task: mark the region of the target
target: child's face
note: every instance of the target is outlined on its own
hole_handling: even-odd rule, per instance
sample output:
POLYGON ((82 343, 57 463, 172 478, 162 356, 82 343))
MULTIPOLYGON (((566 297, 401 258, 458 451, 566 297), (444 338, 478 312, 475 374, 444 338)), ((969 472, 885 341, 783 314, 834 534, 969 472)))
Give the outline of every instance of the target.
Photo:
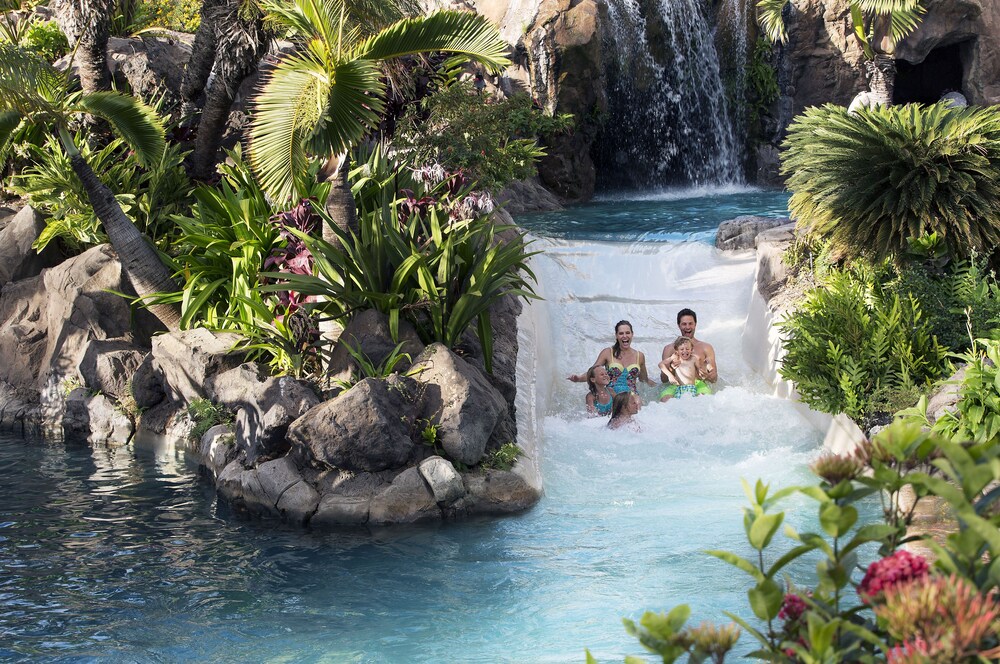
POLYGON ((686 361, 691 358, 693 349, 691 344, 683 344, 678 347, 674 349, 676 353, 682 361, 686 361))
POLYGON ((634 415, 638 413, 639 409, 639 399, 637 395, 633 394, 630 397, 628 407, 628 412, 630 415, 634 415))
POLYGON ((594 381, 596 385, 601 386, 606 386, 610 383, 610 378, 606 368, 602 366, 594 370, 594 381))

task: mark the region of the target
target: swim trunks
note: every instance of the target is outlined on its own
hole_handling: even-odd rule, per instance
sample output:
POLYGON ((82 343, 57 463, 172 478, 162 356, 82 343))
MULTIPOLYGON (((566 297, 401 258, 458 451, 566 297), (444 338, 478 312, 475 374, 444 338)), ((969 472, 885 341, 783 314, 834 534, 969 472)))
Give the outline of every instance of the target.
POLYGON ((680 398, 684 396, 689 396, 708 395, 712 394, 711 389, 705 381, 699 379, 693 384, 687 385, 666 384, 660 394, 660 399, 669 396, 676 398, 680 398))

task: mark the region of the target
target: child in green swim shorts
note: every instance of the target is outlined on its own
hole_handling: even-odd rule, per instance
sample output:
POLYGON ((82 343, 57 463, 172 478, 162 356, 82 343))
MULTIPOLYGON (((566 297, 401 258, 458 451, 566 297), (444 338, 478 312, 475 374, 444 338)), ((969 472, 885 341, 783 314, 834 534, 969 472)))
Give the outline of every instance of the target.
POLYGON ((659 367, 670 382, 665 386, 660 395, 660 401, 665 402, 672 398, 679 398, 683 396, 695 396, 712 393, 707 383, 699 377, 708 373, 699 357, 693 355, 693 344, 690 338, 681 336, 674 343, 674 353, 668 358, 659 363, 659 367))

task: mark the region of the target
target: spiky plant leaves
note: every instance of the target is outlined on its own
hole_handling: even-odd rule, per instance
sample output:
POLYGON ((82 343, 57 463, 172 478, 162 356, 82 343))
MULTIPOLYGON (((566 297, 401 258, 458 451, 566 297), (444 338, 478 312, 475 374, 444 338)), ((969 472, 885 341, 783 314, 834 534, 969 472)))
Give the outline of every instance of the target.
POLYGON ((142 165, 148 168, 161 159, 165 148, 164 127, 157 113, 150 107, 140 102, 137 98, 113 92, 96 92, 89 94, 81 95, 75 105, 76 109, 105 119, 135 152, 138 159, 142 165))
POLYGON ((907 251, 908 239, 938 232, 954 256, 967 257, 973 252, 990 251, 1000 243, 1000 112, 992 108, 953 109, 942 104, 926 107, 914 105, 863 110, 853 115, 833 104, 809 109, 790 125, 782 166, 792 196, 788 207, 802 229, 812 235, 829 238, 846 256, 900 257, 907 251))
POLYGON ((768 40, 774 43, 785 43, 788 38, 786 27, 782 15, 785 6, 789 4, 789 0, 760 0, 757 4, 757 12, 758 22, 768 40))

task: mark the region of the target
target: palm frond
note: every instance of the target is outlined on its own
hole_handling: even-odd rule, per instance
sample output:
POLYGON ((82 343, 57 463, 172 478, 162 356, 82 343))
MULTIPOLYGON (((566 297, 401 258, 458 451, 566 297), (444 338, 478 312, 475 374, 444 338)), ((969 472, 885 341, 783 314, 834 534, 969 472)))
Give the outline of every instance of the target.
POLYGON ((865 14, 886 15, 897 12, 904 12, 921 11, 920 6, 921 0, 853 0, 865 14))
POLYGON ((909 34, 914 31, 919 24, 926 10, 921 6, 917 5, 914 9, 902 9, 894 11, 889 14, 890 22, 889 35, 892 43, 896 44, 909 34))
POLYGON ((343 0, 265 0, 263 7, 270 21, 291 31, 294 39, 306 42, 317 38, 331 48, 336 47, 338 28, 346 11, 343 0))
POLYGON ((103 118, 109 122, 115 130, 135 152, 140 163, 146 167, 150 167, 160 161, 165 148, 164 127, 157 113, 150 107, 137 98, 115 92, 96 92, 80 95, 77 99, 73 109, 103 118))
POLYGON ((760 0, 757 4, 757 12, 758 22, 770 42, 775 43, 783 43, 787 41, 788 37, 782 14, 785 7, 791 0, 760 0))
MULTIPOLYGON (((19 127, 23 117, 19 111, 15 110, 0 111, 0 155, 4 155, 4 150, 14 131, 19 127)), ((0 157, 0 165, 2 165, 2 157, 0 157)))
POLYGON ((271 73, 259 95, 254 100, 254 118, 249 130, 248 151, 251 165, 259 180, 262 188, 271 196, 282 201, 289 201, 294 195, 295 174, 306 171, 307 159, 302 140, 311 136, 318 125, 329 94, 330 86, 328 75, 321 63, 301 54, 284 58, 271 73))
POLYGON ((510 64, 506 54, 509 46, 501 38, 497 28, 484 17, 476 14, 446 10, 436 12, 428 16, 405 19, 394 24, 359 45, 354 54, 358 59, 380 60, 436 51, 465 55, 480 62, 491 71, 498 71, 510 64))
POLYGON ((0 43, 0 109, 15 109, 25 116, 50 113, 55 111, 65 93, 65 77, 38 56, 11 45, 0 43))
POLYGON ((330 155, 341 154, 347 151, 370 131, 376 128, 384 108, 381 73, 374 62, 363 60, 351 60, 336 64, 325 106, 325 120, 308 139, 308 150, 315 155, 330 155))
POLYGON ((900 256, 908 247, 908 239, 937 231, 955 255, 962 257, 996 247, 1000 239, 1000 111, 990 108, 951 109, 940 103, 926 108, 916 105, 862 110, 853 115, 833 105, 809 109, 790 126, 782 166, 792 193, 789 210, 805 232, 829 238, 849 255, 900 256))

